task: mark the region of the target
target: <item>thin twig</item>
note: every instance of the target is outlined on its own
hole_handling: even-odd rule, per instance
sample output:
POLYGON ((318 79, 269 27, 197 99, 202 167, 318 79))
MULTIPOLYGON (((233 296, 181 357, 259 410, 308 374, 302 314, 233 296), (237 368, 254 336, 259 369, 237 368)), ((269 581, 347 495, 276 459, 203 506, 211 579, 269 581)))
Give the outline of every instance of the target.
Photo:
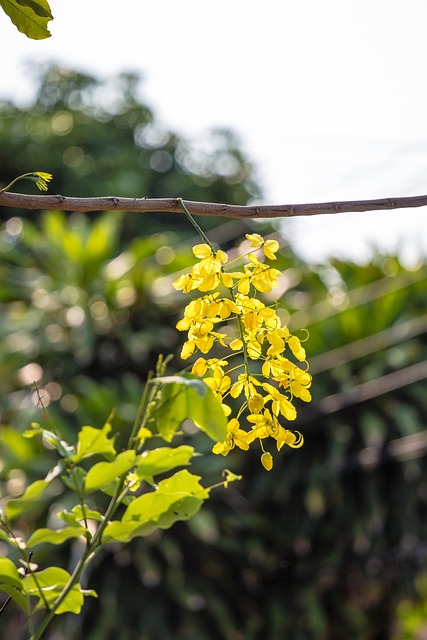
POLYGON ((216 216, 232 218, 252 218, 256 219, 286 217, 290 218, 304 216, 385 210, 389 210, 427 206, 427 195, 366 200, 326 202, 320 203, 269 205, 254 204, 246 206, 204 202, 184 201, 180 198, 126 198, 111 196, 87 198, 67 197, 60 195, 30 195, 0 191, 0 206, 11 207, 28 210, 54 210, 88 212, 99 211, 129 211, 141 213, 175 213, 184 215, 183 204, 187 208, 191 215, 202 216, 216 216))

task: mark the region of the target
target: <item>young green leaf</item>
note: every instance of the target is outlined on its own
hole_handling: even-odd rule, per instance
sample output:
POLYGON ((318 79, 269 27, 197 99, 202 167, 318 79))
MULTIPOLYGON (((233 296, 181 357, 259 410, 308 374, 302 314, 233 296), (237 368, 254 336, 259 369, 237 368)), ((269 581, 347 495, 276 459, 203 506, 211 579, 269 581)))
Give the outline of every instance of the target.
POLYGON ((140 480, 146 479, 175 468, 179 466, 187 465, 194 454, 194 448, 187 445, 182 445, 175 448, 165 447, 159 448, 143 452, 137 465, 137 473, 140 480))
POLYGON ((2 540, 8 543, 13 543, 13 538, 11 538, 7 532, 0 528, 0 540, 2 540))
POLYGON ((37 498, 39 498, 49 485, 49 482, 45 480, 38 480, 29 485, 22 496, 16 499, 11 499, 7 502, 5 510, 8 519, 12 519, 20 515, 30 507, 37 498))
POLYGON ((11 519, 21 514, 29 508, 46 489, 54 479, 58 477, 63 471, 63 465, 61 461, 49 471, 45 479, 36 481, 29 485, 26 489, 23 495, 16 499, 11 499, 7 502, 5 511, 8 519, 11 519))
POLYGON ((54 613, 58 615, 69 612, 76 614, 79 614, 84 603, 84 598, 89 596, 94 597, 98 597, 96 591, 92 589, 83 589, 80 584, 76 583, 72 588, 64 600, 54 613))
POLYGON ((2 591, 8 595, 25 613, 28 616, 30 612, 29 605, 27 598, 16 588, 10 585, 11 584, 0 583, 0 591, 2 591))
POLYGON ((63 474, 61 477, 62 480, 67 487, 81 496, 84 492, 84 484, 87 471, 79 466, 77 466, 71 469, 68 469, 68 475, 63 474))
POLYGON ((18 570, 13 562, 8 558, 4 557, 0 557, 0 580, 4 583, 9 584, 18 589, 20 589, 22 585, 21 580, 21 576, 18 570))
POLYGON ((102 521, 102 515, 97 511, 91 509, 85 505, 84 513, 81 504, 74 506, 71 511, 64 510, 58 513, 58 517, 68 525, 72 527, 80 527, 81 525, 80 521, 84 521, 85 518, 93 520, 102 521))
POLYGON ((84 536, 89 533, 85 528, 80 525, 78 527, 74 526, 63 527, 62 529, 54 530, 47 528, 41 528, 36 530, 30 537, 27 543, 27 547, 32 547, 42 543, 56 544, 61 544, 69 539, 84 536))
POLYGON ((121 521, 113 521, 106 526, 103 537, 104 543, 112 541, 128 542, 138 536, 145 536, 158 528, 169 528, 175 521, 188 519, 198 511, 205 500, 209 495, 209 491, 199 484, 200 477, 192 474, 185 469, 178 472, 171 477, 159 482, 157 490, 142 495, 134 499, 127 508, 121 521))
POLYGON ((183 374, 179 376, 170 376, 157 379, 163 383, 161 403, 155 413, 157 427, 163 438, 167 441, 171 440, 175 432, 186 418, 190 418, 197 426, 216 442, 225 440, 227 431, 227 420, 221 405, 210 388, 199 378, 190 374, 183 374))
MULTIPOLYGON (((23 578, 23 593, 30 596, 40 596, 39 589, 41 589, 45 599, 48 604, 53 604, 68 582, 70 578, 70 574, 66 571, 58 567, 49 567, 43 570, 29 574, 23 578)), ((95 591, 82 589, 81 585, 76 583, 54 613, 58 615, 63 613, 70 612, 78 614, 83 606, 85 596, 97 596, 95 591)), ((35 611, 44 607, 44 603, 41 598, 35 608, 35 611)))
POLYGON ((135 465, 136 459, 136 452, 133 450, 127 450, 117 455, 115 459, 111 462, 101 462, 94 465, 87 473, 85 481, 85 491, 89 493, 103 488, 114 480, 128 471, 135 465))
POLYGON ((28 596, 39 596, 39 587, 45 595, 48 602, 53 601, 68 582, 70 578, 70 574, 64 569, 53 566, 39 571, 28 573, 22 580, 22 592, 28 596), (56 595, 52 597, 55 592, 56 595))
POLYGON ((78 441, 75 455, 71 457, 71 460, 76 463, 85 458, 98 454, 103 455, 107 460, 112 460, 116 454, 113 438, 107 438, 112 429, 110 424, 107 423, 100 429, 89 426, 83 426, 78 435, 78 441))

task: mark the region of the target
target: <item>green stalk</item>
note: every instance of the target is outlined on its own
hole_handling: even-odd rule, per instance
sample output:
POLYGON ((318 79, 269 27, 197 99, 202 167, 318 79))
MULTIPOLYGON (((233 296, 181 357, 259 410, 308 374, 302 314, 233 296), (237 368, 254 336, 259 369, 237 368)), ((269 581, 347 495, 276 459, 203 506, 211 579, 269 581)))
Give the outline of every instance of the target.
POLYGON ((190 213, 184 202, 182 198, 177 198, 177 201, 183 209, 186 216, 203 240, 211 249, 214 254, 214 248, 210 241, 204 232, 190 213))
POLYGON ((151 395, 149 396, 148 392, 153 376, 154 375, 152 371, 149 371, 143 393, 140 402, 137 413, 128 442, 128 448, 134 447, 136 443, 136 437, 139 430, 142 425, 143 417, 150 399, 151 395))

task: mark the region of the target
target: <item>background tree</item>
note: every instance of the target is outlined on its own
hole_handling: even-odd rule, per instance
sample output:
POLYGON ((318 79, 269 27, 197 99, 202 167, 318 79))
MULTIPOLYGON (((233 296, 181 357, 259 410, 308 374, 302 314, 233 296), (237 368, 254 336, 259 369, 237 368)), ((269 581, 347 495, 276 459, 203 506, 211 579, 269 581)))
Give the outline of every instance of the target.
MULTIPOLYGON (((306 265, 288 247, 283 250, 276 265, 284 272, 283 295, 292 331, 308 326, 315 399, 314 407, 300 412, 297 427, 305 433, 306 445, 296 453, 290 453, 268 474, 260 471, 258 458, 234 453, 227 465, 245 476, 242 484, 220 495, 188 525, 178 524, 173 531, 135 543, 129 548, 114 547, 88 578, 103 597, 88 604, 81 617, 60 621, 61 633, 67 638, 197 638, 201 640, 251 638, 336 639, 349 636, 371 640, 391 637, 396 600, 412 591, 414 578, 422 565, 425 536, 426 468, 425 404, 422 386, 426 373, 425 266, 405 270, 396 257, 377 255, 364 267, 336 260, 324 265, 306 265)), ((115 406, 117 425, 130 414, 146 372, 158 352, 177 352, 179 337, 173 328, 184 302, 172 292, 170 284, 190 260, 183 238, 191 234, 172 217, 166 225, 163 215, 149 217, 116 214, 85 216, 44 213, 34 222, 24 213, 7 211, 1 235, 1 401, 4 425, 1 429, 1 478, 9 490, 19 491, 23 469, 30 480, 49 467, 49 453, 30 441, 25 448, 14 434, 38 414, 31 397, 35 380, 50 410, 66 431, 85 421, 100 425, 115 406)), ((34 165, 55 173, 57 191, 100 195, 96 163, 102 158, 121 156, 105 183, 105 193, 168 195, 242 203, 256 193, 248 161, 235 149, 234 179, 221 170, 196 173, 188 167, 204 167, 196 153, 187 164, 177 163, 179 142, 174 141, 173 154, 165 139, 156 147, 139 145, 136 130, 156 131, 128 78, 123 80, 132 95, 117 114, 103 98, 96 80, 52 69, 44 76, 34 109, 3 104, 2 165, 9 168, 5 181, 28 169, 28 154, 42 146, 44 157, 31 155, 34 165), (166 171, 156 171, 149 161, 156 152, 169 154, 175 163, 166 171), (155 190, 167 175, 171 194, 155 190), (244 171, 248 185, 243 198, 238 171, 244 171), (67 157, 81 158, 80 164, 61 169, 67 157), (37 143, 31 139, 38 127, 46 133, 37 143), (77 173, 90 155, 90 172, 77 173), (61 136, 51 128, 61 123, 65 128, 61 136), (9 142, 13 126, 18 134, 9 142)), ((229 247, 244 233, 243 222, 222 224, 213 219, 211 233, 229 247)), ((67 494, 58 496, 53 508, 28 513, 26 529, 47 518, 51 521, 68 500, 67 494)), ((6 636, 20 627, 10 606, 3 621, 6 636)), ((199 462, 216 476, 223 465, 223 459, 208 457, 199 462)), ((222 157, 225 167, 233 165, 221 144, 208 157, 222 157)), ((39 550, 41 563, 51 547, 39 550)), ((182 367, 176 356, 173 367, 182 367)))
MULTIPOLYGON (((34 101, 24 108, 7 101, 0 103, 1 120, 0 135, 1 144, 2 178, 6 183, 27 170, 29 157, 36 166, 49 166, 54 177, 51 189, 59 194, 92 196, 113 194, 129 197, 186 197, 236 204, 245 204, 260 194, 253 167, 241 148, 236 136, 228 130, 213 130, 206 133, 203 138, 187 140, 161 126, 141 97, 140 79, 136 74, 128 73, 103 81, 84 74, 55 66, 50 66, 39 70, 39 86, 34 101)), ((133 228, 132 224, 137 224, 135 217, 127 217, 124 240, 136 232, 151 233, 167 227, 176 229, 181 221, 175 216, 162 214, 161 218, 154 216, 133 228)), ((210 225, 216 226, 217 221, 213 220, 210 225)), ((189 229, 185 222, 181 227, 189 229)))

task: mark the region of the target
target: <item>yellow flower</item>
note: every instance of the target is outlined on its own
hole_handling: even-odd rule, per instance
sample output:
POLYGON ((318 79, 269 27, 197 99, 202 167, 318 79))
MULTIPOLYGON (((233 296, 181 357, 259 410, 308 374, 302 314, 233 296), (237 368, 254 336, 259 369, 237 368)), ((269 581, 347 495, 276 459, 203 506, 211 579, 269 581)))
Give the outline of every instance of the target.
POLYGON ((282 273, 278 270, 273 268, 267 265, 262 265, 263 268, 258 268, 254 274, 251 281, 254 288, 263 293, 267 293, 278 286, 278 277, 282 273))
POLYGON ((231 384, 231 378, 227 375, 220 375, 218 371, 211 377, 207 377, 203 379, 206 385, 210 387, 212 391, 221 395, 221 396, 230 388, 231 384))
POLYGON ((190 372, 201 377, 205 374, 208 369, 208 365, 206 359, 201 357, 193 364, 193 366, 190 372))
POLYGON ((232 387, 230 393, 233 398, 236 398, 244 391, 247 398, 248 398, 252 395, 256 394, 255 386, 259 386, 260 384, 255 377, 248 375, 245 373, 239 375, 237 380, 232 387))
POLYGON ((197 285, 197 280, 196 282, 190 274, 182 274, 178 279, 173 282, 172 286, 177 290, 181 290, 185 293, 188 293, 195 289, 197 285))
POLYGON ((212 450, 215 454, 227 455, 232 448, 236 445, 243 450, 249 450, 249 444, 247 441, 247 432, 241 429, 239 422, 235 417, 228 422, 227 429, 227 436, 226 440, 215 444, 212 450))
POLYGON ((261 462, 264 468, 268 471, 272 470, 273 464, 273 459, 272 455, 268 452, 264 452, 261 457, 261 462))
POLYGON ((285 444, 291 448, 298 448, 302 447, 304 443, 304 439, 302 435, 298 432, 293 433, 292 431, 285 429, 281 428, 280 433, 276 439, 277 450, 280 451, 284 444, 285 444))
POLYGON ((294 356, 300 361, 305 361, 306 359, 306 355, 305 350, 302 346, 300 340, 295 336, 291 336, 288 340, 288 344, 294 356))
POLYGON ((212 251, 211 247, 207 244, 199 244, 197 245, 193 246, 192 251, 196 258, 203 259, 209 257, 212 255, 212 251))
POLYGON ((264 399, 260 394, 256 393, 249 398, 248 403, 248 407, 251 412, 252 413, 256 413, 254 414, 260 413, 264 406, 264 399))
POLYGON ((48 189, 48 185, 47 183, 52 179, 52 175, 50 173, 40 172, 34 172, 34 174, 37 178, 36 180, 36 184, 39 189, 43 191, 47 191, 48 189))
POLYGON ((197 282, 197 288, 201 291, 207 291, 215 289, 218 285, 220 281, 220 275, 222 271, 222 265, 228 261, 228 257, 226 253, 220 250, 215 252, 206 244, 200 244, 193 247, 193 252, 195 256, 201 259, 191 270, 191 275, 197 282))
POLYGON ((264 243, 264 239, 263 238, 260 234, 255 233, 253 234, 245 234, 245 236, 249 241, 252 248, 258 249, 262 247, 264 243))
POLYGON ((279 243, 275 240, 270 239, 266 241, 264 246, 263 247, 263 251, 267 258, 271 260, 273 260, 277 259, 275 254, 279 249, 279 243))
POLYGON ((194 341, 186 341, 183 345, 180 356, 184 360, 188 359, 194 352, 196 348, 196 345, 194 341))
POLYGON ((252 415, 248 416, 248 421, 254 424, 253 431, 248 436, 248 441, 251 442, 257 438, 262 438, 271 437, 276 440, 276 445, 279 452, 285 443, 292 448, 297 448, 301 447, 303 443, 303 439, 302 435, 298 433, 298 437, 291 431, 282 427, 275 416, 266 408, 262 414, 252 415))
POLYGON ((294 380, 290 382, 289 387, 292 395, 297 397, 306 402, 310 402, 312 398, 310 393, 306 385, 305 387, 299 380, 294 380))
POLYGON ((296 419, 297 415, 296 409, 289 399, 285 396, 275 387, 269 383, 262 383, 263 388, 268 394, 266 401, 270 400, 272 401, 271 408, 275 416, 280 414, 289 421, 292 421, 296 419))
POLYGON ((141 481, 137 474, 133 472, 129 472, 126 477, 126 482, 129 490, 133 492, 137 491, 141 484, 141 481))
POLYGON ((266 257, 272 260, 276 259, 275 252, 276 254, 280 247, 278 241, 270 239, 266 241, 264 239, 260 234, 255 233, 253 234, 246 234, 246 238, 250 241, 250 246, 255 249, 259 249, 262 248, 264 253, 266 257))

